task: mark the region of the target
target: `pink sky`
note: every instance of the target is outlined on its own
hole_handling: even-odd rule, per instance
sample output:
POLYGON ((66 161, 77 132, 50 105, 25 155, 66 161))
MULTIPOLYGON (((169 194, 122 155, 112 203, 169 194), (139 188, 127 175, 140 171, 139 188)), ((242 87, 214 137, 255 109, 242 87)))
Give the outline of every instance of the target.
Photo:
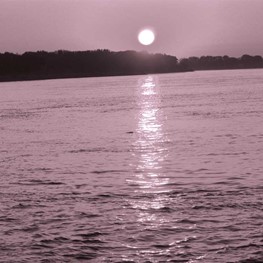
POLYGON ((165 53, 182 57, 208 55, 222 55, 239 56, 246 53, 253 55, 263 55, 263 0, 0 0, 0 52, 13 52, 22 53, 26 51, 46 50, 51 51, 60 49, 73 50, 83 50, 103 48, 117 51, 122 50, 146 50, 150 52, 165 53), (137 40, 138 30, 148 26, 154 28, 157 35, 154 44, 148 47, 141 46, 137 40))

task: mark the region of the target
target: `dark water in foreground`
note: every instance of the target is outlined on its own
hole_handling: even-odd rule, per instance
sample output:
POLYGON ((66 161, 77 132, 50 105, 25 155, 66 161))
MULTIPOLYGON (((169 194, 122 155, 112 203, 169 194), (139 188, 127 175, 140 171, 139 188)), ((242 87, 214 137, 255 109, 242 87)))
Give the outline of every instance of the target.
POLYGON ((140 76, 58 80, 6 83, 0 83, 0 232, 0 262, 185 262, 189 263, 206 262, 263 262, 263 176, 263 126, 262 122, 263 104, 263 70, 235 70, 140 76))

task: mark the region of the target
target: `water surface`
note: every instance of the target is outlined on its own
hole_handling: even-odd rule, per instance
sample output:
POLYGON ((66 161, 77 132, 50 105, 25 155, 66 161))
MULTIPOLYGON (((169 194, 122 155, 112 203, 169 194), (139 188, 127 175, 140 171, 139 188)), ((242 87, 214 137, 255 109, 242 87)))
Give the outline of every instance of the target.
POLYGON ((121 77, 91 78, 4 83, 0 83, 0 174, 1 178, 0 195, 0 227, 1 233, 0 262, 78 262, 82 261, 101 262, 248 262, 263 262, 262 196, 263 144, 262 116, 263 110, 263 70, 232 70, 121 77))

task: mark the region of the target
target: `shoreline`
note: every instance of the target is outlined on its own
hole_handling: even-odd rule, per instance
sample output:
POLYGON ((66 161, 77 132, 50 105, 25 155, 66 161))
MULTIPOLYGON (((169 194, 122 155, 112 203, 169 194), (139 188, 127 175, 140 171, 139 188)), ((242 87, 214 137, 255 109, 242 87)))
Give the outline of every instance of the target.
POLYGON ((180 73, 187 72, 213 70, 227 70, 256 69, 263 68, 263 58, 259 56, 244 55, 240 58, 236 58, 227 56, 212 56, 192 57, 179 59, 175 56, 157 53, 153 54, 145 52, 139 52, 131 50, 117 52, 104 49, 100 50, 74 51, 59 50, 54 52, 39 51, 35 52, 27 52, 23 54, 4 53, 0 53, 0 82, 28 81, 39 80, 77 78, 102 77, 121 76, 127 76, 151 74, 180 73))
POLYGON ((88 78, 93 78, 114 77, 120 77, 141 75, 160 74, 165 74, 184 73, 188 73, 202 71, 214 71, 235 70, 248 70, 263 69, 262 67, 254 67, 252 68, 236 68, 214 69, 210 69, 188 70, 183 71, 167 72, 155 72, 139 73, 141 72, 135 73, 130 73, 110 74, 83 74, 61 75, 57 75, 35 76, 25 76, 27 75, 21 76, 12 77, 8 76, 4 77, 0 77, 0 83, 13 82, 35 81, 44 80, 48 80, 67 79, 88 78))
POLYGON ((39 76, 27 76, 9 77, 0 77, 0 83, 9 82, 31 81, 46 80, 65 79, 84 78, 94 78, 113 77, 118 77, 133 76, 140 75, 159 74, 166 74, 181 73, 194 72, 194 70, 188 70, 186 71, 164 72, 155 72, 139 73, 141 72, 136 73, 110 74, 96 74, 92 75, 84 74, 77 74, 67 75, 61 76, 63 75, 59 75, 53 76, 55 75, 39 76))

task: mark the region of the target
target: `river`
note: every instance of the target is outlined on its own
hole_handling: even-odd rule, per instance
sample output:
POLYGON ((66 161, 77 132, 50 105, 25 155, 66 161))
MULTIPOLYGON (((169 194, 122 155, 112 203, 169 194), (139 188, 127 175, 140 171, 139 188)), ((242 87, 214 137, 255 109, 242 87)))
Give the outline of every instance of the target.
POLYGON ((0 83, 0 228, 1 232, 0 253, 0 262, 127 262, 183 262, 188 263, 263 262, 263 174, 263 69, 256 70, 204 71, 170 74, 32 81, 0 83))

